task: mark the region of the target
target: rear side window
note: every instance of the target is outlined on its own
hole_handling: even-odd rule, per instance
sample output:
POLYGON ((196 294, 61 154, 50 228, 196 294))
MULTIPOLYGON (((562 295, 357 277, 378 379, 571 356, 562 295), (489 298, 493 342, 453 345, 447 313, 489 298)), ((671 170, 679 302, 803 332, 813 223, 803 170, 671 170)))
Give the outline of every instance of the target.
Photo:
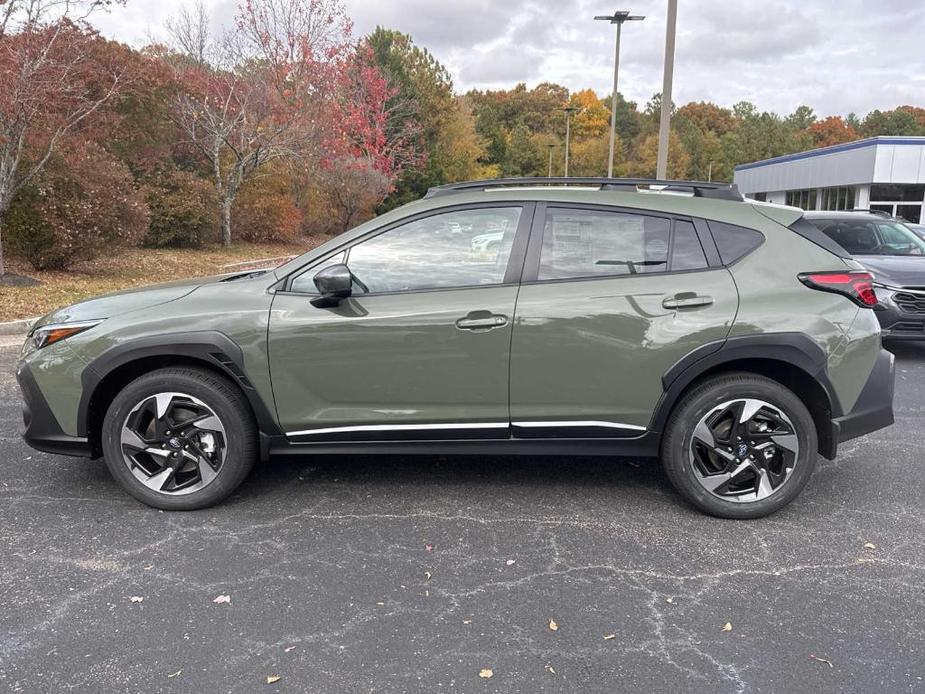
POLYGON ((695 270, 708 268, 708 263, 694 226, 690 221, 676 220, 675 225, 672 249, 671 270, 676 271, 695 270))
POLYGON ((538 280, 550 280, 602 276, 631 275, 655 272, 665 272, 668 268, 668 262, 671 221, 665 218, 629 213, 563 209, 550 209, 547 213, 538 272, 538 280))
POLYGON ((708 224, 724 265, 729 265, 750 253, 761 245, 764 240, 764 235, 755 230, 729 224, 709 220, 708 224))

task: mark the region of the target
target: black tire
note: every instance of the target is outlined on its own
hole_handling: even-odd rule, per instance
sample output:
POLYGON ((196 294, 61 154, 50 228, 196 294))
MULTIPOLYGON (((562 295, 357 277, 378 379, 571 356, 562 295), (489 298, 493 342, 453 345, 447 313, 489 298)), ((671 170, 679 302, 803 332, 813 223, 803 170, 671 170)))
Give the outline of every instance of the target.
POLYGON ((105 416, 102 429, 102 448, 106 464, 116 481, 131 495, 147 505, 164 510, 194 510, 209 507, 225 499, 243 482, 253 467, 259 455, 258 434, 250 407, 242 393, 226 379, 208 370, 190 367, 163 368, 146 374, 129 383, 114 397, 105 416), (136 405, 144 400, 165 392, 185 393, 207 405, 224 427, 224 458, 211 481, 200 489, 180 495, 156 491, 147 487, 132 474, 122 452, 121 435, 126 419, 136 405))
POLYGON ((669 417, 661 447, 662 466, 675 489, 690 503, 705 513, 718 517, 736 519, 751 519, 763 517, 778 511, 796 498, 810 479, 816 464, 818 445, 814 420, 804 404, 794 393, 777 382, 762 376, 746 373, 731 373, 710 378, 700 383, 683 396, 669 417), (690 450, 695 428, 702 419, 723 403, 744 398, 762 400, 776 408, 788 418, 793 426, 800 447, 788 478, 766 498, 750 501, 728 501, 709 491, 699 481, 691 459, 690 450))

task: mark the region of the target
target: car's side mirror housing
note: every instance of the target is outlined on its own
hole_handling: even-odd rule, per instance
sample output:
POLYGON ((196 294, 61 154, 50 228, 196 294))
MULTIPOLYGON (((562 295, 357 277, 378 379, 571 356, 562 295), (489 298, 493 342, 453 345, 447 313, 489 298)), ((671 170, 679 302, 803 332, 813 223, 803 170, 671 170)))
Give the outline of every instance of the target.
POLYGON ((321 308, 326 308, 338 305, 342 300, 351 296, 353 279, 352 274, 346 264, 338 264, 324 268, 314 275, 313 280, 315 285, 321 295, 311 300, 312 305, 321 308))

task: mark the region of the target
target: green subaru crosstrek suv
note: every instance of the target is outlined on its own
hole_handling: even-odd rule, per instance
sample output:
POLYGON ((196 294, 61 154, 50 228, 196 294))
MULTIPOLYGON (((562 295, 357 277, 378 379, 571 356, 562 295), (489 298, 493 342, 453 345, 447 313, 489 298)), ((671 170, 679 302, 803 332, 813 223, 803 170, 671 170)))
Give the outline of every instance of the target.
POLYGON ((482 181, 435 188, 419 201, 374 219, 272 270, 169 283, 88 300, 45 316, 31 331, 18 364, 28 444, 42 451, 104 459, 115 479, 135 498, 161 509, 197 509, 216 503, 240 485, 256 462, 275 454, 387 453, 657 456, 682 497, 709 514, 748 519, 776 511, 795 498, 810 478, 818 454, 833 459, 839 443, 892 424, 893 356, 882 350, 871 276, 795 209, 746 201, 733 186, 702 183, 571 178, 482 181))

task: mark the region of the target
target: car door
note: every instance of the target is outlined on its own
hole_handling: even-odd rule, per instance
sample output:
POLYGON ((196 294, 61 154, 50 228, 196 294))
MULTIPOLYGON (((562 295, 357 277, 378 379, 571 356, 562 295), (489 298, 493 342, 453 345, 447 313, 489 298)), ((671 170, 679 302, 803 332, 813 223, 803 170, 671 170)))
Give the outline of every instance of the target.
POLYGON ((533 211, 533 204, 501 203, 438 209, 375 231, 293 277, 274 299, 270 318, 268 348, 274 396, 281 424, 291 441, 488 438, 507 438, 510 432, 508 387, 511 333, 519 279, 533 211), (353 295, 332 308, 317 308, 309 301, 315 292, 312 277, 322 266, 344 261, 353 274, 353 295))
POLYGON ((645 431, 662 391, 662 376, 672 365, 699 346, 727 337, 738 307, 738 294, 730 273, 720 265, 715 246, 704 248, 704 241, 713 244, 703 223, 668 215, 611 208, 538 206, 517 306, 512 342, 511 417, 515 437, 580 437, 637 436, 645 431))

